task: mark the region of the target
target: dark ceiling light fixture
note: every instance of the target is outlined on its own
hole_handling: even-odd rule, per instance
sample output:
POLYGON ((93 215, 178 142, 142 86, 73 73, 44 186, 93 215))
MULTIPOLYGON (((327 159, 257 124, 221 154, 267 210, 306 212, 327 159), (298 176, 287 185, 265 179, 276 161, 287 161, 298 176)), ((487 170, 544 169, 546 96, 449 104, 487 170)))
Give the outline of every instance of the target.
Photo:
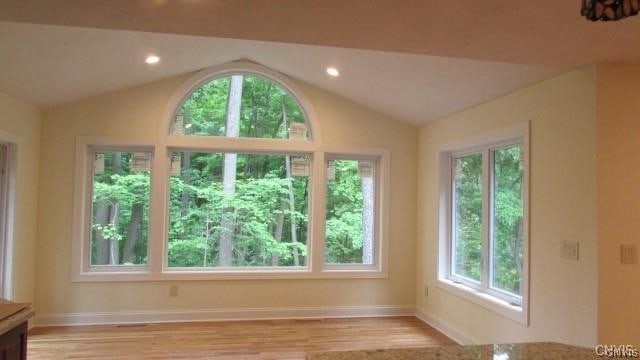
POLYGON ((591 21, 613 21, 620 20, 627 17, 637 15, 640 11, 640 0, 582 0, 582 5, 581 14, 591 21))

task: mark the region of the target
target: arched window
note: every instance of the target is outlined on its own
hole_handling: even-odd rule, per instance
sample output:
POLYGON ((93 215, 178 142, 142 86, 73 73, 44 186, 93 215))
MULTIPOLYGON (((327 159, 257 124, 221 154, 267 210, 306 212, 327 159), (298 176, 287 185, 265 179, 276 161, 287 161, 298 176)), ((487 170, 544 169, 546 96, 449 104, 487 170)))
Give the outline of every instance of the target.
POLYGON ((200 136, 218 136, 260 138, 306 140, 309 136, 306 115, 296 98, 280 84, 255 73, 231 73, 206 80, 186 96, 177 108, 171 128, 172 135, 200 136))
POLYGON ((296 84, 281 74, 253 63, 235 62, 199 72, 185 81, 169 101, 157 140, 144 142, 125 140, 83 138, 78 141, 78 163, 94 164, 78 172, 77 183, 80 192, 76 215, 84 221, 76 230, 78 259, 76 280, 90 280, 99 275, 108 280, 253 278, 378 277, 386 275, 386 255, 382 229, 383 186, 389 153, 380 149, 326 148, 321 142, 313 108, 296 84))
POLYGON ((301 94, 290 89, 295 86, 269 70, 251 65, 243 70, 231 69, 213 72, 187 82, 186 95, 182 97, 173 112, 169 131, 170 138, 180 138, 189 144, 189 137, 209 138, 213 142, 217 138, 249 138, 257 140, 270 140, 262 146, 228 142, 210 147, 191 149, 187 146, 169 147, 172 169, 169 185, 169 227, 167 247, 167 267, 174 270, 200 268, 304 267, 308 263, 310 184, 310 175, 313 155, 308 148, 295 144, 312 140, 308 117, 311 112, 309 107, 303 107, 299 101, 301 94))

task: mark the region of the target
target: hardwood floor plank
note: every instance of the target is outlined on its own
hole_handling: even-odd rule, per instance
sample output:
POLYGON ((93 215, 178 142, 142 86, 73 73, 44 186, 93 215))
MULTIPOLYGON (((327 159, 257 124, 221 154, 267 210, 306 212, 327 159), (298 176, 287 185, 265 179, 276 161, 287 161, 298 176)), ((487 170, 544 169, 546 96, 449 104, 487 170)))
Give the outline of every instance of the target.
POLYGON ((33 360, 81 359, 211 359, 232 360, 303 359, 307 352, 417 347, 451 345, 456 343, 414 317, 391 317, 387 318, 363 318, 341 319, 202 322, 149 324, 140 326, 87 326, 34 328, 29 332, 28 357, 33 360))

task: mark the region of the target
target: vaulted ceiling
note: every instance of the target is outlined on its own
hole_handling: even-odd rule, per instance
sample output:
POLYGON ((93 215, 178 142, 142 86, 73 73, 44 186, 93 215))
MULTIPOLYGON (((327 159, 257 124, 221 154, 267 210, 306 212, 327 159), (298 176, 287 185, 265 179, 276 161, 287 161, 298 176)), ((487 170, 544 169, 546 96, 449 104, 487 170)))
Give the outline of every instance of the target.
POLYGON ((613 23, 590 23, 579 16, 579 0, 552 1, 476 0, 453 1, 427 0, 127 0, 3 0, 0 5, 0 90, 44 106, 50 106, 139 84, 241 58, 247 58, 328 90, 404 121, 423 124, 553 76, 574 67, 595 62, 637 62, 640 58, 639 34, 640 17, 613 23), (156 67, 149 67, 142 63, 143 55, 157 52, 163 59, 156 67), (338 79, 328 78, 322 70, 329 65, 339 66, 342 74, 338 79))

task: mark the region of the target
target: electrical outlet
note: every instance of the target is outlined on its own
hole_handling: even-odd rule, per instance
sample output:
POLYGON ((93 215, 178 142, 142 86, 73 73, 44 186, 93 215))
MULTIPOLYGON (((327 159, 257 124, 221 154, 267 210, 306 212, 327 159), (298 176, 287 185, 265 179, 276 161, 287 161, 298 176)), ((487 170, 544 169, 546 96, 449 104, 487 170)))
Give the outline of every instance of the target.
POLYGON ((177 297, 179 292, 178 290, 178 286, 179 285, 171 284, 169 288, 169 296, 172 297, 177 297))
POLYGON ((637 245, 635 244, 622 244, 621 247, 621 263, 624 264, 637 264, 638 262, 638 254, 637 245))
POLYGON ((561 249, 561 255, 563 258, 576 261, 579 260, 579 242, 571 241, 566 241, 566 240, 562 242, 561 249))

